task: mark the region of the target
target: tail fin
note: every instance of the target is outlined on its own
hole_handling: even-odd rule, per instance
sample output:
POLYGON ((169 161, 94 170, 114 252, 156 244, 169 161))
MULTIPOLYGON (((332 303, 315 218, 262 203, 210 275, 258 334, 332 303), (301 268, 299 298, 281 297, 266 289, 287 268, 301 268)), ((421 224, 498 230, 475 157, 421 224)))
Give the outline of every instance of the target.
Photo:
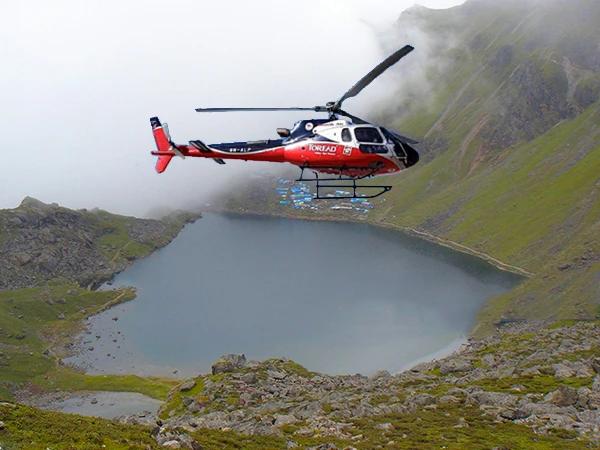
POLYGON ((168 133, 168 131, 166 132, 158 117, 152 117, 150 121, 157 149, 157 151, 151 153, 158 156, 155 168, 158 173, 164 172, 167 168, 171 160, 176 153, 172 150, 174 146, 170 140, 168 133))

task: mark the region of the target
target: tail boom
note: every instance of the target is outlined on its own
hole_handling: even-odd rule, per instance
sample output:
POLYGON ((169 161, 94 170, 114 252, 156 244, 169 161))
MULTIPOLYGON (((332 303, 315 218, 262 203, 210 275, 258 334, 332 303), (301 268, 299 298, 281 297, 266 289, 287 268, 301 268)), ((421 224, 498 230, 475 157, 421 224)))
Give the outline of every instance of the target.
POLYGON ((226 159, 252 161, 279 162, 285 162, 284 147, 281 140, 254 141, 207 145, 199 140, 190 141, 190 145, 177 145, 172 141, 166 124, 162 124, 158 117, 152 117, 150 121, 157 150, 152 151, 151 154, 158 157, 155 168, 158 173, 165 172, 173 156, 186 157, 200 157, 211 159, 220 164, 224 164, 226 159))

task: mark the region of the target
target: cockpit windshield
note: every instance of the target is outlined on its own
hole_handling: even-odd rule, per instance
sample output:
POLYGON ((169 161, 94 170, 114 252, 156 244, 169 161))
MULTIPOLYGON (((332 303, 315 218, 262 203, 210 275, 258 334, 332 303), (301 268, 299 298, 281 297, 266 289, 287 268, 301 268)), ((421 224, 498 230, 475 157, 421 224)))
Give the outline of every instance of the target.
POLYGON ((373 127, 355 127, 354 132, 355 136, 358 142, 364 143, 368 143, 383 144, 384 142, 383 138, 377 129, 373 127))

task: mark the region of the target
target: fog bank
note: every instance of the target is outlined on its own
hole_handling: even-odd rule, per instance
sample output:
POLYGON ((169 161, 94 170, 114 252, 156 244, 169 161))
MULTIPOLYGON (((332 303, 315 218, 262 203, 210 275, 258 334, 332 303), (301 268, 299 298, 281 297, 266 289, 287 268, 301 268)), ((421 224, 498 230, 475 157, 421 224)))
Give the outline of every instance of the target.
MULTIPOLYGON (((1 126, 3 171, 0 180, 0 208, 15 207, 25 195, 71 207, 99 207, 121 213, 143 215, 154 207, 183 207, 208 200, 213 193, 228 188, 231 180, 258 172, 277 169, 277 165, 234 162, 222 167, 203 159, 173 160, 167 172, 159 176, 154 171, 154 158, 148 154, 154 145, 147 118, 156 114, 169 124, 174 141, 184 143, 193 138, 213 142, 274 137, 276 127, 289 126, 304 115, 297 113, 199 115, 193 108, 201 106, 311 106, 335 99, 390 52, 389 43, 382 47, 377 32, 390 26, 402 10, 415 3, 408 0, 295 1, 281 0, 199 2, 179 0, 171 2, 145 1, 22 1, 4 5, 0 33, 3 44, 0 55, 8 63, 0 75, 0 98, 4 112, 1 126)), ((384 92, 385 77, 345 105, 351 111, 363 115, 384 92)), ((432 0, 418 2, 426 6, 440 8, 463 3, 459 0, 432 0)))

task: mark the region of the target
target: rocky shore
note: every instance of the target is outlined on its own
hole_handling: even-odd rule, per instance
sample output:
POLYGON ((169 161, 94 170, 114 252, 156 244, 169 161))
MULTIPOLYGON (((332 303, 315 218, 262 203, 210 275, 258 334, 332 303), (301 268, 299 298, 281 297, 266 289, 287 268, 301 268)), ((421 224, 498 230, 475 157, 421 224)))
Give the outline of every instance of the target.
MULTIPOLYGON (((211 374, 187 380, 172 391, 160 411, 155 430, 156 442, 175 448, 193 448, 189 435, 202 429, 231 430, 246 434, 285 437, 290 448, 298 445, 296 440, 307 437, 331 440, 326 448, 336 448, 336 442, 352 442, 351 447, 369 448, 373 442, 386 442, 393 448, 393 442, 411 439, 411 425, 430 415, 445 419, 451 429, 475 432, 482 419, 491 424, 512 424, 525 426, 537 436, 550 435, 583 442, 598 442, 600 438, 600 332, 597 322, 581 322, 548 327, 511 326, 488 338, 470 341, 458 351, 443 359, 421 364, 407 371, 393 375, 383 370, 371 376, 355 375, 332 376, 311 372, 288 359, 271 359, 263 362, 247 361, 244 355, 225 355, 213 365, 211 374)), ((121 419, 127 423, 149 422, 134 416, 121 419)))

